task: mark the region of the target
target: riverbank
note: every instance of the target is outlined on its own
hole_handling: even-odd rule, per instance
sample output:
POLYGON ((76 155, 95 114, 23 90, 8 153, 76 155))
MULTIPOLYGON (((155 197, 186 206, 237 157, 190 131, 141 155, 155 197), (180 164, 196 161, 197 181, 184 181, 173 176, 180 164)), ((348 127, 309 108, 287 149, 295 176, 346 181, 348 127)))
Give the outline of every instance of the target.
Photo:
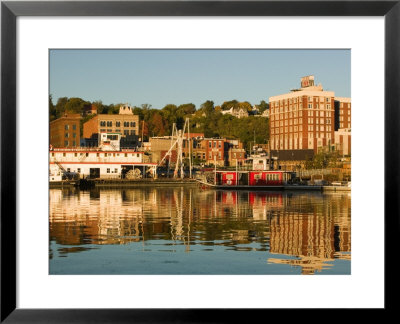
MULTIPOLYGON (((198 184, 195 180, 191 179, 171 179, 140 179, 136 180, 118 179, 97 179, 91 180, 95 187, 104 188, 110 187, 115 188, 124 188, 131 187, 129 188, 146 187, 168 187, 180 185, 181 186, 197 186, 198 184)), ((56 188, 71 187, 79 185, 79 180, 64 180, 60 181, 49 182, 50 188, 56 188)))
MULTIPOLYGON (((168 187, 181 186, 190 187, 203 186, 210 189, 229 190, 262 190, 266 191, 273 190, 298 191, 320 191, 335 192, 340 191, 347 192, 351 192, 351 187, 346 186, 316 185, 292 185, 270 186, 214 186, 209 184, 207 185, 193 179, 162 179, 141 179, 137 180, 117 179, 99 179, 91 180, 93 187, 102 188, 129 188, 152 187, 168 187)), ((79 186, 79 180, 62 180, 64 181, 49 182, 50 188, 59 188, 79 186)))

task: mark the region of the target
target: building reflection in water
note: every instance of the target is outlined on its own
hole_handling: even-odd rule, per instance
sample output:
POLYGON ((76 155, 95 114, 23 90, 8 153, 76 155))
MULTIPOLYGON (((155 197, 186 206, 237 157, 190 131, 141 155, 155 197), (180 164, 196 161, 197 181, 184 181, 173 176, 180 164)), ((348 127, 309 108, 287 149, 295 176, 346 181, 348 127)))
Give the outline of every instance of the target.
POLYGON ((97 245, 141 242, 144 250, 147 244, 155 244, 172 249, 174 245, 185 245, 185 251, 190 252, 197 245, 209 250, 216 246, 221 246, 228 250, 245 251, 263 251, 270 252, 267 263, 287 264, 301 268, 303 274, 312 274, 323 269, 329 268, 334 259, 350 259, 351 243, 351 201, 350 194, 336 193, 328 194, 314 193, 260 192, 201 190, 194 188, 155 188, 79 191, 72 189, 50 189, 50 241, 54 241, 63 247, 58 250, 61 255, 93 248, 97 245))

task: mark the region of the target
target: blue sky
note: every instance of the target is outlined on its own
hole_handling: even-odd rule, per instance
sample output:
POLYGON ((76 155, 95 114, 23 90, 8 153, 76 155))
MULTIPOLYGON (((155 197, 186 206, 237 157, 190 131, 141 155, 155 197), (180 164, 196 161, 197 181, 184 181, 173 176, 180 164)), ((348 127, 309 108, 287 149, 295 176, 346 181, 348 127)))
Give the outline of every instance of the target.
POLYGON ((314 75, 316 84, 321 83, 325 90, 334 91, 336 96, 351 97, 351 57, 350 50, 256 50, 50 50, 50 93, 55 104, 59 97, 78 97, 90 101, 100 100, 105 104, 127 103, 133 106, 139 106, 146 103, 151 104, 153 108, 161 108, 168 104, 194 103, 198 109, 205 100, 212 100, 217 105, 229 100, 248 101, 252 104, 257 104, 262 100, 268 101, 269 97, 289 92, 293 88, 299 88, 301 76, 314 75))

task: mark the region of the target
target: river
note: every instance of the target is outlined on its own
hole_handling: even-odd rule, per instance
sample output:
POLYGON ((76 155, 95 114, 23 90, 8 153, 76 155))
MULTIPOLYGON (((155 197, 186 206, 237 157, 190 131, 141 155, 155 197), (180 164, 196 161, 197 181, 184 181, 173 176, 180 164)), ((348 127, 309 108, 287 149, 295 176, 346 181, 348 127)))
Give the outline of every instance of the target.
POLYGON ((351 273, 351 196, 349 192, 341 193, 270 191, 222 191, 178 186, 173 188, 97 189, 81 191, 74 188, 50 189, 49 212, 49 274, 156 274, 160 275, 175 274, 200 274, 243 275, 247 274, 280 275, 321 275, 328 274, 347 275, 351 273))

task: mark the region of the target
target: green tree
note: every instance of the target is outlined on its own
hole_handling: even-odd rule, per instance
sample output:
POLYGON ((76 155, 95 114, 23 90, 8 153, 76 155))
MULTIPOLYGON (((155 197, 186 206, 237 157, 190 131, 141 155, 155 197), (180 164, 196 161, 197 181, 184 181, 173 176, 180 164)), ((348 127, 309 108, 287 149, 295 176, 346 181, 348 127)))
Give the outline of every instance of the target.
POLYGON ((205 116, 210 116, 214 111, 214 102, 209 100, 208 100, 202 104, 200 108, 201 111, 207 115, 205 116))
POLYGON ((84 106, 86 105, 90 105, 90 102, 84 101, 83 99, 79 98, 69 98, 65 105, 65 111, 72 112, 70 113, 82 114, 84 106))
POLYGON ((60 97, 57 101, 55 108, 56 112, 57 118, 60 118, 65 111, 65 107, 67 102, 68 102, 68 98, 66 97, 60 97))
POLYGON ((232 108, 233 106, 233 108, 237 108, 239 103, 237 100, 232 100, 230 101, 225 101, 221 106, 221 108, 224 112, 224 110, 228 110, 232 108))
POLYGON ((178 106, 178 111, 180 111, 184 114, 182 115, 187 115, 194 114, 196 111, 196 107, 195 105, 191 103, 186 103, 188 104, 182 104, 178 106))
POLYGON ((258 109, 261 115, 265 110, 269 109, 269 104, 267 103, 263 100, 262 101, 261 99, 260 104, 256 105, 256 106, 258 109))
POLYGON ((52 96, 50 93, 49 98, 49 117, 50 121, 54 120, 58 118, 60 117, 57 114, 57 113, 54 103, 53 105, 52 96))
POLYGON ((249 102, 245 101, 246 102, 239 102, 237 105, 238 108, 242 108, 243 110, 248 111, 248 112, 252 110, 252 106, 249 102))

